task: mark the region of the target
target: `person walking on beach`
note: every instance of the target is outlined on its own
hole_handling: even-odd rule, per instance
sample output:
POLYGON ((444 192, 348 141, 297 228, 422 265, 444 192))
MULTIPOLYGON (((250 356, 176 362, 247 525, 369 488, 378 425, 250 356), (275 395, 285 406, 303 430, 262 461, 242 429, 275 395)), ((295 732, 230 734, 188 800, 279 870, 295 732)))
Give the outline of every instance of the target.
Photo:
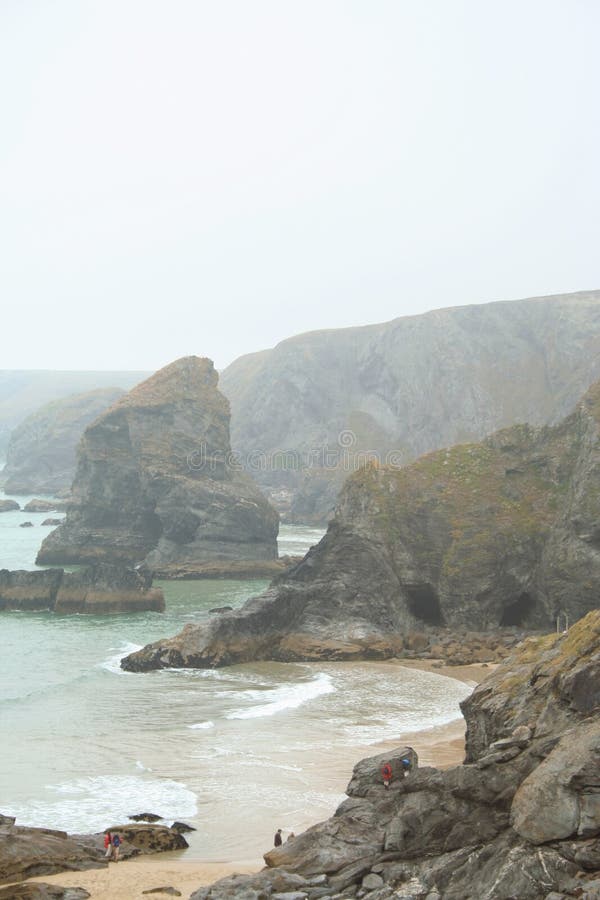
POLYGON ((384 787, 388 790, 392 779, 392 768, 390 762, 387 762, 382 766, 381 773, 384 787))
POLYGON ((282 830, 280 827, 276 832, 274 836, 274 847, 278 847, 282 845, 282 830))
POLYGON ((112 851, 112 836, 110 832, 105 832, 104 838, 105 858, 110 858, 112 851))
POLYGON ((112 845, 113 853, 112 857, 114 862, 118 862, 121 842, 120 835, 116 833, 112 835, 112 845))

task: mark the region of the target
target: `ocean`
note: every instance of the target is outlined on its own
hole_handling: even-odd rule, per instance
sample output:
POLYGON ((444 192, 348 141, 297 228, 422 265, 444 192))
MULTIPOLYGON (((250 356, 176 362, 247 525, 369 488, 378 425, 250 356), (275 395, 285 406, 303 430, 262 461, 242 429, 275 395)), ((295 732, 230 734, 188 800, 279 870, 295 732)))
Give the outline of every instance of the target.
MULTIPOLYGON (((183 820, 195 827, 186 856, 204 860, 255 860, 270 846, 276 827, 295 832, 330 815, 341 800, 354 762, 366 754, 363 749, 384 740, 402 741, 402 734, 448 722, 459 716, 459 701, 469 694, 469 686, 440 675, 381 663, 260 663, 213 670, 171 670, 142 674, 124 673, 118 664, 124 655, 149 642, 178 632, 186 623, 206 621, 209 608, 226 605, 237 607, 268 585, 262 580, 204 580, 184 582, 159 582, 165 592, 167 612, 116 616, 59 616, 49 613, 0 612, 0 732, 1 736, 0 813, 16 815, 19 823, 82 832, 101 830, 139 812, 154 812, 168 821, 183 820)), ((0 568, 33 568, 38 545, 51 527, 40 524, 49 514, 0 512, 0 568), (18 527, 25 520, 33 522, 33 528, 18 527)), ((303 526, 281 526, 280 553, 304 553, 323 535, 320 530, 303 526)))

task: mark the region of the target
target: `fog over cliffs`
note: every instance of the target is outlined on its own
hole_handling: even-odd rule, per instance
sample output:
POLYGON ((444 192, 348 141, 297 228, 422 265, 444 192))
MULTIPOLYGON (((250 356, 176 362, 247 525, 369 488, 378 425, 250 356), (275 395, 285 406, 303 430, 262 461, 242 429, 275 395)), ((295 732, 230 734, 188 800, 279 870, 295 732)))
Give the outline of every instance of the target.
POLYGON ((339 488, 356 454, 374 453, 381 461, 406 462, 430 450, 483 437, 502 427, 523 421, 535 425, 558 422, 600 375, 600 290, 555 296, 443 309, 364 327, 313 332, 295 336, 268 350, 240 357, 222 373, 220 385, 232 405, 231 442, 258 481, 273 492, 287 491, 288 517, 297 521, 327 521, 339 488), (324 450, 330 451, 326 466, 322 466, 324 450))

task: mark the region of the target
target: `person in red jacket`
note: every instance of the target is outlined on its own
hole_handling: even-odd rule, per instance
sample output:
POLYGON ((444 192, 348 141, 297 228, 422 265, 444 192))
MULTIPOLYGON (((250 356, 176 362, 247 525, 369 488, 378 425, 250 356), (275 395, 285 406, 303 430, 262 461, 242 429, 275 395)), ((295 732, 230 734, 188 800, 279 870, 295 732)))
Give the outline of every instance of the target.
POLYGON ((387 790, 389 788, 392 778, 392 768, 390 763, 386 762, 382 767, 381 772, 384 786, 387 790))
POLYGON ((110 832, 106 832, 104 836, 105 857, 109 858, 112 853, 112 836, 110 832))

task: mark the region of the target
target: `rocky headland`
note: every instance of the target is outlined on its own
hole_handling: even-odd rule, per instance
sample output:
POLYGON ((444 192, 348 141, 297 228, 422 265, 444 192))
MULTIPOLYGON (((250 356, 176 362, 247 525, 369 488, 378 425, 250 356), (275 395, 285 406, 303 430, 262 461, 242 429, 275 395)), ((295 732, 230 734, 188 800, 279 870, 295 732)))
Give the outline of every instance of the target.
POLYGON ((277 554, 278 515, 249 477, 232 463, 229 436, 229 403, 217 388, 218 376, 210 360, 189 356, 170 364, 132 390, 85 429, 79 446, 77 471, 72 486, 72 496, 65 522, 45 539, 37 558, 39 564, 67 564, 103 561, 147 565, 160 577, 200 577, 218 563, 222 572, 243 562, 259 574, 261 562, 270 573, 277 554))
POLYGON ((121 388, 109 387, 67 397, 47 404, 29 416, 12 431, 7 451, 6 465, 0 474, 0 480, 6 493, 17 494, 43 493, 55 495, 65 494, 69 491, 76 469, 76 449, 84 429, 106 409, 116 402, 125 393, 121 388))
POLYGON ((524 421, 537 426, 559 422, 600 374, 600 291, 595 291, 444 309, 359 328, 332 329, 293 336, 268 350, 243 356, 230 365, 221 375, 221 388, 232 404, 232 445, 287 521, 325 523, 331 517, 342 480, 371 453, 381 460, 408 462, 432 450, 469 441, 478 441, 498 429, 524 421))
POLYGON ((461 704, 467 725, 467 755, 463 765, 445 770, 418 767, 402 778, 400 762, 407 748, 363 760, 356 766, 346 792, 348 797, 331 817, 264 855, 268 868, 255 875, 234 875, 195 892, 191 900, 258 900, 281 897, 297 900, 360 898, 371 900, 565 900, 572 897, 597 900, 600 892, 600 611, 593 611, 564 634, 527 639, 461 704), (389 760, 396 773, 388 790, 382 784, 381 765, 389 760))
POLYGON ((70 573, 65 572, 62 568, 28 571, 24 570, 10 571, 6 569, 0 570, 0 610, 51 611, 60 614, 110 614, 146 611, 165 611, 165 602, 162 590, 152 587, 152 574, 142 568, 137 570, 106 564, 95 564, 70 573))
POLYGON ((176 637, 152 644, 122 661, 125 669, 138 670, 172 666, 212 667, 259 659, 282 660, 379 658, 406 655, 415 631, 426 634, 429 656, 449 657, 443 648, 471 631, 499 637, 498 646, 516 630, 555 629, 557 619, 574 621, 598 605, 597 587, 600 570, 600 382, 592 387, 571 415, 554 427, 512 426, 479 443, 461 445, 426 456, 404 468, 369 465, 348 479, 325 537, 289 573, 274 581, 265 593, 248 601, 241 610, 223 614, 203 626, 189 625, 176 637))

